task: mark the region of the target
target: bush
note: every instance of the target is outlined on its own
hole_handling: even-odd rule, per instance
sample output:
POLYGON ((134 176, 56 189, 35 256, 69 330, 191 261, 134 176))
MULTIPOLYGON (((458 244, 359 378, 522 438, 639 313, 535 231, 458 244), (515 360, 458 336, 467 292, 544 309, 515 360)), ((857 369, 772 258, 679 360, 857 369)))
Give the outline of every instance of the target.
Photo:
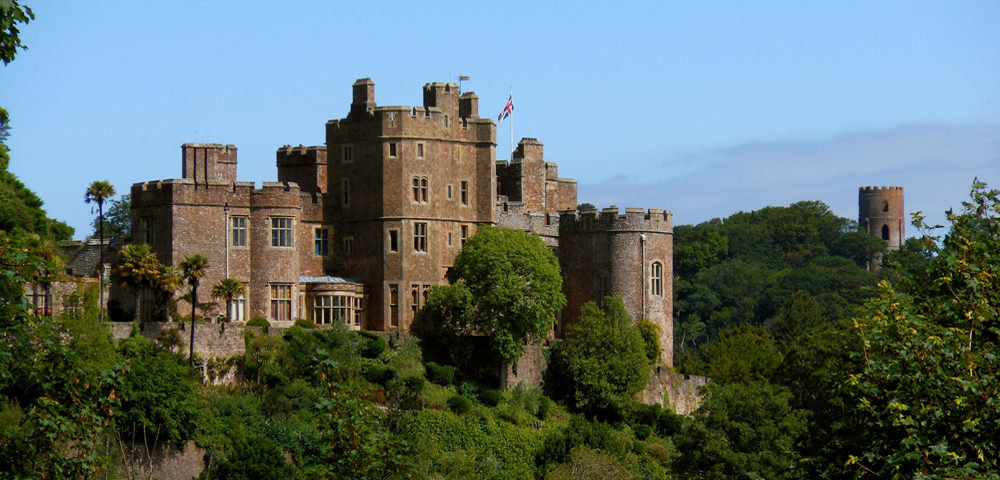
POLYGON ((422 407, 420 396, 426 386, 426 382, 424 378, 419 376, 408 376, 401 378, 397 377, 389 381, 387 387, 393 398, 396 407, 403 410, 416 410, 422 407))
POLYGON ((246 324, 246 326, 253 327, 260 327, 263 332, 267 333, 270 326, 270 323, 264 318, 260 317, 256 317, 249 320, 246 324))
POLYGON ((454 383, 454 368, 446 365, 440 365, 434 362, 429 362, 425 364, 427 377, 433 383, 444 386, 448 386, 454 383))
POLYGON ((468 381, 462 381, 457 387, 458 393, 467 397, 474 400, 479 398, 479 387, 476 383, 468 381))
POLYGON ((396 370, 389 366, 374 364, 367 367, 364 373, 365 379, 372 383, 387 386, 389 381, 396 377, 396 370))
POLYGON ((541 396, 541 389, 537 386, 531 385, 521 381, 512 391, 510 402, 511 407, 532 416, 536 415, 538 408, 538 403, 541 396))
POLYGON ((297 326, 308 329, 315 329, 317 325, 313 321, 301 318, 295 319, 294 325, 297 326))
POLYGON ((539 398, 538 405, 537 416, 540 420, 544 420, 548 417, 553 405, 553 401, 549 397, 543 396, 539 398))
POLYGON ((451 411, 455 413, 460 415, 465 413, 469 411, 473 406, 472 401, 465 397, 460 395, 455 395, 450 397, 447 401, 448 406, 451 411))
POLYGON ((653 433, 653 429, 650 425, 641 424, 633 427, 633 432, 636 438, 640 440, 645 440, 649 438, 653 433))
POLYGON ((484 405, 493 406, 497 406, 502 398, 502 394, 499 390, 495 389, 486 388, 481 390, 479 394, 479 399, 484 405))
POLYGON ((661 331, 658 325, 647 319, 642 319, 637 325, 645 346, 645 354, 649 363, 653 365, 658 364, 661 356, 661 352, 660 341, 661 331))
POLYGON ((662 465, 667 465, 670 459, 670 454, 667 448, 657 442, 651 442, 646 445, 645 452, 646 454, 656 460, 662 465))
POLYGON ((379 357, 388 347, 387 343, 382 337, 370 332, 364 331, 358 331, 357 334, 362 340, 361 346, 359 348, 359 354, 366 358, 374 359, 379 357))

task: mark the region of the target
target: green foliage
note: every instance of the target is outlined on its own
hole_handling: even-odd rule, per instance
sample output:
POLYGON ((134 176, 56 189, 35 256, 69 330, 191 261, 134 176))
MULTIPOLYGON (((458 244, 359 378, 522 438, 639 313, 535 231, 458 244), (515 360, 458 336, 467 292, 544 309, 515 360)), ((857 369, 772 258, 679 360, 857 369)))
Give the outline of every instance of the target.
MULTIPOLYGON (((961 213, 946 212, 952 228, 920 273, 897 290, 885 281, 879 285, 879 296, 868 303, 864 312, 853 324, 857 335, 852 356, 859 366, 847 377, 846 388, 852 415, 863 428, 846 462, 856 475, 891 476, 903 478, 998 478, 1000 452, 1000 411, 997 390, 1000 380, 1000 249, 1000 193, 976 181, 961 213)), ((917 213, 914 225, 927 228, 917 213)), ((924 245, 936 245, 931 238, 924 245)))
POLYGON ((401 339, 394 350, 387 352, 386 359, 386 363, 394 368, 397 372, 398 376, 418 376, 423 377, 425 373, 425 368, 422 359, 422 353, 418 339, 412 336, 408 336, 401 339))
POLYGON ((674 336, 677 359, 696 358, 700 353, 697 347, 714 341, 720 330, 740 324, 763 325, 773 319, 797 292, 802 291, 810 296, 820 305, 822 321, 833 323, 850 317, 869 295, 877 276, 865 270, 868 260, 875 253, 885 249, 885 243, 859 232, 854 221, 834 216, 828 207, 818 202, 799 202, 786 207, 769 207, 751 212, 741 212, 722 220, 715 220, 694 226, 675 226, 674 336))
POLYGON ((578 203, 577 210, 581 211, 590 210, 595 210, 596 206, 593 204, 588 202, 584 202, 579 204, 578 203))
POLYGON ((455 335, 485 332, 489 336, 493 350, 508 364, 515 364, 522 351, 522 346, 530 337, 543 338, 554 325, 555 315, 565 304, 557 258, 538 237, 522 232, 484 225, 480 227, 461 250, 449 275, 451 285, 433 289, 424 310, 435 327, 455 335))
POLYGON ((662 351, 660 344, 661 331, 658 325, 647 319, 643 319, 638 322, 637 326, 642 337, 645 348, 644 352, 649 363, 654 365, 659 363, 662 351))
POLYGON ((631 324, 632 320, 619 297, 606 297, 604 308, 599 308, 593 301, 581 306, 581 320, 570 328, 562 345, 554 351, 553 374, 561 376, 567 381, 572 404, 578 410, 594 415, 620 415, 635 399, 635 394, 646 386, 649 370, 645 346, 639 329, 631 324))
POLYGON ((687 478, 721 479, 742 478, 802 478, 795 470, 799 457, 795 449, 796 440, 806 431, 805 412, 793 409, 789 404, 791 396, 787 389, 764 382, 753 383, 709 384, 705 389, 704 402, 673 440, 681 456, 674 462, 677 473, 687 478))
POLYGON ((482 388, 484 389, 479 389, 478 398, 484 405, 491 406, 497 406, 503 398, 502 394, 499 390, 490 388, 482 388))
POLYGON ((223 278, 211 288, 211 296, 214 298, 220 298, 225 300, 226 314, 227 321, 231 321, 231 309, 232 301, 244 294, 245 290, 244 284, 235 278, 223 278))
POLYGON ((177 442, 193 438, 197 428, 202 409, 196 394, 198 382, 197 372, 189 367, 176 355, 163 349, 144 337, 136 336, 125 340, 119 347, 119 352, 126 367, 117 389, 121 402, 120 412, 115 414, 115 425, 120 434, 127 437, 132 436, 167 439, 177 442))
POLYGON ((420 397, 426 386, 426 382, 423 376, 412 375, 403 377, 398 376, 388 381, 387 387, 391 396, 392 402, 395 407, 402 410, 419 410, 423 405, 420 397))
POLYGON ((19 24, 26 24, 35 18, 31 8, 17 0, 14 0, 0 4, 0 60, 6 65, 13 61, 17 53, 18 49, 27 50, 27 47, 21 43, 19 24))
POLYGON ((453 367, 445 365, 440 365, 434 362, 428 362, 425 364, 427 379, 433 383, 444 386, 450 385, 454 383, 455 376, 455 372, 453 367))
POLYGON ((294 325, 306 329, 315 329, 316 325, 313 321, 301 318, 295 319, 294 325))
POLYGON ((358 331, 357 334, 361 337, 362 341, 359 352, 363 357, 372 359, 377 358, 388 348, 387 342, 382 337, 371 332, 363 331, 358 331))
POLYGON ((367 366, 364 375, 366 380, 372 383, 384 386, 388 386, 388 382, 396 377, 396 370, 388 366, 377 364, 372 364, 367 366))
POLYGON ((433 410, 422 410, 412 416, 405 426, 403 434, 417 444, 422 462, 418 467, 417 478, 452 478, 517 479, 534 478, 535 469, 532 460, 535 449, 540 445, 540 438, 534 430, 496 421, 487 413, 476 414, 477 410, 473 409, 465 415, 457 416, 449 412, 433 410))
POLYGON ((260 435, 254 435, 247 438, 241 438, 232 450, 231 455, 218 463, 214 468, 205 470, 200 478, 210 478, 222 480, 250 480, 270 478, 287 478, 294 474, 293 467, 285 463, 283 452, 270 438, 260 435))
POLYGON ((641 478, 624 466, 613 456, 584 447, 577 447, 570 452, 568 462, 563 465, 559 465, 549 471, 545 476, 545 480, 604 480, 608 479, 625 480, 637 480, 641 478))
POLYGON ((448 398, 447 403, 448 407, 453 413, 461 415, 469 411, 473 405, 472 401, 466 397, 461 395, 454 395, 448 398))
POLYGON ((773 336, 763 328, 747 325, 740 325, 733 328, 728 328, 719 332, 719 339, 711 344, 701 346, 704 360, 693 362, 690 369, 701 372, 713 380, 721 383, 748 382, 768 379, 781 363, 783 357, 773 336))
MULTIPOLYGON (((130 194, 125 194, 120 197, 109 201, 109 205, 103 216, 103 237, 111 241, 112 244, 123 244, 128 242, 131 238, 131 227, 130 204, 131 197, 130 194)), ((101 232, 102 216, 92 220, 93 236, 100 236, 101 232)))
POLYGON ((246 326, 251 327, 257 327, 261 328, 263 333, 267 333, 270 326, 270 324, 268 320, 262 317, 255 317, 246 322, 246 326))

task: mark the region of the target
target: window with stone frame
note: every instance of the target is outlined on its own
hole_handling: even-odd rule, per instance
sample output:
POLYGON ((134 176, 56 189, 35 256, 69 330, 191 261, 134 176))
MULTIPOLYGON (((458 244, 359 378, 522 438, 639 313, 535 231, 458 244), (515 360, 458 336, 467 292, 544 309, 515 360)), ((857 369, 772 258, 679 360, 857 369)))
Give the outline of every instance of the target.
POLYGON ((399 252, 399 231, 395 229, 388 230, 388 247, 390 252, 399 252))
POLYGON ((427 252, 427 223, 423 222, 416 222, 414 225, 414 233, 413 237, 414 251, 419 252, 427 252))
POLYGON ((342 159, 343 163, 349 163, 353 162, 353 145, 344 145, 342 148, 342 159))
POLYGON ((460 186, 460 201, 462 205, 469 205, 469 200, 468 181, 461 181, 460 186))
POLYGON ((469 225, 460 225, 460 247, 464 247, 468 239, 469 235, 469 225))
POLYGON ((327 256, 329 253, 329 228, 318 227, 314 229, 314 255, 319 256, 327 256))
POLYGON ((417 146, 417 158, 423 158, 424 156, 424 143, 417 143, 416 148, 417 146))
POLYGON ((397 155, 397 144, 394 142, 392 142, 388 144, 388 155, 391 157, 396 157, 397 155))
POLYGON ((421 176, 415 176, 412 180, 412 198, 413 202, 422 203, 427 203, 429 197, 428 193, 429 187, 429 181, 427 177, 421 176))
POLYGON ((248 222, 248 216, 231 216, 231 245, 234 247, 247 247, 248 222))
POLYGON ((360 297, 355 296, 353 299, 354 305, 354 313, 353 315, 354 327, 360 328, 362 324, 363 316, 362 302, 360 297))
POLYGON ((152 246, 154 239, 154 218, 151 216, 145 216, 140 218, 140 243, 152 246))
POLYGON ((345 257, 350 257, 353 253, 353 237, 344 237, 343 240, 343 250, 345 257))
POLYGON ((341 184, 341 190, 342 196, 343 206, 349 206, 351 201, 351 181, 347 178, 343 178, 341 184))
POLYGON ((314 297, 313 308, 313 321, 317 324, 331 324, 337 322, 341 322, 350 326, 353 315, 354 300, 352 296, 338 295, 319 295, 314 297))
POLYGON ((290 321, 292 317, 292 286, 289 284, 270 284, 270 320, 279 321, 290 321))
POLYGON ((652 296, 663 296, 663 265, 659 261, 655 261, 651 264, 650 271, 650 292, 652 296))
POLYGON ((603 273, 598 275, 596 282, 596 295, 599 306, 604 306, 604 300, 609 294, 609 288, 608 275, 603 273))
POLYGON ((415 321, 419 310, 419 290, 420 286, 415 284, 411 286, 411 321, 415 321))
POLYGON ((392 284, 388 286, 389 288, 389 319, 391 327, 399 327, 399 290, 398 285, 392 284))
POLYGON ((293 247, 292 224, 292 217, 270 217, 271 237, 271 241, 270 245, 273 247, 293 247))
POLYGON ((232 299, 230 306, 230 319, 234 322, 246 322, 247 302, 245 292, 249 290, 249 285, 244 282, 244 293, 232 299))

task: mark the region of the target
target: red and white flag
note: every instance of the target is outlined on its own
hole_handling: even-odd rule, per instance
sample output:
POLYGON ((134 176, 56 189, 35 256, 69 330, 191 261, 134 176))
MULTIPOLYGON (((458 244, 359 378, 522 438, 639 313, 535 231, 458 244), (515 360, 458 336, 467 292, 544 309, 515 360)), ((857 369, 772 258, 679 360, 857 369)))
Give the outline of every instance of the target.
POLYGON ((502 122, 505 119, 512 114, 513 110, 513 106, 512 93, 506 105, 501 113, 498 117, 498 124, 502 122))

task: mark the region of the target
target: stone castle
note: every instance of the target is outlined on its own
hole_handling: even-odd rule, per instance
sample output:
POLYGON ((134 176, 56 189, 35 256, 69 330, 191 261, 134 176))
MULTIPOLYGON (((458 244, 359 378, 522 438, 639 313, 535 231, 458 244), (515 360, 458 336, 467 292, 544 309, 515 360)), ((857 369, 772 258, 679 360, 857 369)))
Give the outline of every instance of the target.
MULTIPOLYGON (((603 210, 577 211, 576 181, 559 177, 556 164, 544 161, 541 141, 523 138, 509 160, 496 160, 496 123, 478 116, 478 97, 452 83, 428 83, 423 87, 423 107, 377 106, 372 81, 366 78, 353 83, 353 98, 347 117, 326 122, 326 143, 319 146, 283 146, 277 150, 277 182, 237 182, 237 149, 234 145, 188 143, 181 146, 182 178, 138 183, 132 186, 133 242, 149 244, 162 263, 174 265, 192 253, 207 256, 210 267, 201 285, 211 285, 229 276, 246 283, 248 294, 234 303, 232 314, 237 322, 260 316, 281 327, 301 317, 321 325, 344 321, 352 328, 379 331, 408 331, 433 286, 443 284, 458 252, 479 225, 497 225, 537 234, 555 252, 562 268, 567 305, 556 324, 557 337, 578 318, 581 304, 610 295, 621 296, 634 319, 647 318, 660 326, 663 364, 672 365, 672 214, 666 210, 609 207, 603 210)), ((214 312, 224 314, 221 301, 214 312)))
MULTIPOLYGON (((888 251, 897 250, 902 246, 905 240, 905 216, 903 187, 899 186, 859 187, 859 226, 872 237, 879 238, 886 241, 888 251)), ((868 270, 878 270, 885 255, 881 252, 877 252, 870 260, 868 266, 868 270)))

